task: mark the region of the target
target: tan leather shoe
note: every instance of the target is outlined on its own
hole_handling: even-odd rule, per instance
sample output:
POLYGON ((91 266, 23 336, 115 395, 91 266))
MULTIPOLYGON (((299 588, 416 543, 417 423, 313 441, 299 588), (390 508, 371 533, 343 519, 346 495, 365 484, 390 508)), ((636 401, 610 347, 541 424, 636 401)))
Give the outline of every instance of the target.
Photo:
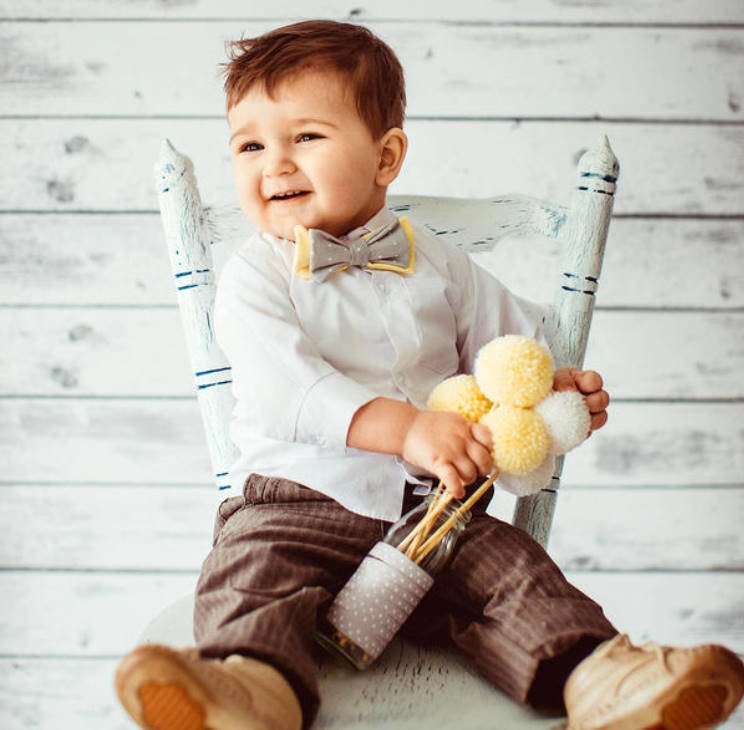
POLYGON ((575 668, 565 685, 564 698, 568 715, 568 730, 708 730, 717 726, 734 710, 744 694, 744 665, 734 653, 724 647, 716 645, 702 645, 690 648, 673 648, 650 642, 634 647, 626 634, 620 634, 601 645, 575 668))
POLYGON ((116 691, 123 706, 139 726, 148 730, 301 730, 302 714, 296 695, 281 673, 266 663, 250 658, 234 655, 224 659, 201 659, 197 649, 174 649, 163 645, 151 644, 138 647, 124 657, 117 670, 115 680, 116 691))

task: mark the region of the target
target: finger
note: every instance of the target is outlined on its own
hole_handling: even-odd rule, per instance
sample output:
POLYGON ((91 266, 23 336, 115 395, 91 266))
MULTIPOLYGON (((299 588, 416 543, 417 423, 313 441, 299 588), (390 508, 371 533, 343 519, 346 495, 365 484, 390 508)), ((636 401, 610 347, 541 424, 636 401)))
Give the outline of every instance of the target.
POLYGON ((453 461, 453 463, 461 479, 464 486, 472 484, 479 476, 478 468, 474 462, 465 454, 453 461))
POLYGON ((585 402, 591 414, 598 413, 604 410, 608 407, 610 400, 609 395, 604 389, 585 396, 585 402))
POLYGON ((477 467, 479 476, 487 476, 492 471, 493 465, 491 450, 485 447, 479 442, 473 441, 467 445, 467 453, 469 457, 477 467))
POLYGON ((602 411, 599 413, 593 414, 591 418, 591 429, 596 430, 604 426, 608 419, 608 415, 606 411, 602 411))
POLYGON ((444 484, 445 490, 455 498, 459 499, 464 496, 465 492, 464 485, 456 469, 452 463, 445 463, 434 472, 444 484))
POLYGON ((554 371, 553 389, 558 391, 567 390, 576 390, 577 388, 575 381, 576 376, 580 372, 578 368, 562 368, 554 371))
POLYGON ((473 438, 490 452, 493 447, 493 439, 492 434, 489 428, 483 424, 479 423, 471 425, 471 431, 473 438))
POLYGON ((591 370, 586 370, 584 371, 578 371, 575 376, 575 380, 576 386, 581 393, 588 394, 596 392, 602 389, 603 385, 603 380, 598 372, 591 370))

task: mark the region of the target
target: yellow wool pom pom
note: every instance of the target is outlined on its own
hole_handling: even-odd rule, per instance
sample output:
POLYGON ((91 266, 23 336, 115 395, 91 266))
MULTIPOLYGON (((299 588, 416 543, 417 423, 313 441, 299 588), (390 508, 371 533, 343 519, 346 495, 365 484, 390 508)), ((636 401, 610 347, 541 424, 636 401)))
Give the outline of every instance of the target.
POLYGON ((502 405, 483 416, 481 422, 490 429, 493 439, 493 459, 497 467, 502 471, 518 475, 526 474, 537 468, 547 456, 550 445, 550 436, 544 421, 538 413, 531 409, 522 409, 506 405, 502 405))
POLYGON ((457 412, 471 422, 476 423, 493 407, 493 403, 480 392, 473 375, 457 375, 446 379, 437 385, 430 394, 427 403, 427 409, 435 411, 457 412))
POLYGON ((506 335, 494 339, 479 350, 475 363, 474 374, 479 387, 486 397, 501 404, 506 404, 523 408, 534 406, 549 394, 552 388, 553 378, 553 366, 550 352, 544 347, 531 338, 515 335, 506 335))

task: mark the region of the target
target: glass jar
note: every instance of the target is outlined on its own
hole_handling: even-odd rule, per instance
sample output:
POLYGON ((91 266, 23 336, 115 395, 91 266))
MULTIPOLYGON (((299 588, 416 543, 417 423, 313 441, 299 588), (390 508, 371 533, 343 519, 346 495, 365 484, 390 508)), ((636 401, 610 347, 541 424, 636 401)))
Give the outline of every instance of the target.
MULTIPOLYGON (((470 511, 465 511, 456 517, 451 527, 438 544, 417 564, 433 576, 439 573, 448 563, 460 533, 464 530, 471 517, 470 511)), ((426 515, 432 503, 436 498, 435 493, 430 493, 423 499, 421 503, 405 514, 390 527, 383 541, 397 548, 419 524, 426 515)), ((462 507, 462 502, 457 499, 452 499, 441 510, 433 522, 428 534, 420 539, 419 546, 423 547, 429 538, 435 535, 438 529, 456 515, 458 510, 462 507)))
POLYGON ((435 498, 431 493, 421 503, 404 515, 390 527, 384 539, 373 547, 336 598, 326 614, 321 620, 315 639, 332 653, 340 655, 360 670, 367 668, 382 652, 433 584, 433 576, 440 572, 450 560, 456 541, 470 519, 470 512, 456 513, 463 503, 453 499, 444 506, 431 522, 427 535, 415 537, 412 533, 426 515, 435 498), (437 535, 437 530, 451 521, 450 529, 444 535, 437 535), (409 550, 410 555, 406 555, 401 546, 409 550))

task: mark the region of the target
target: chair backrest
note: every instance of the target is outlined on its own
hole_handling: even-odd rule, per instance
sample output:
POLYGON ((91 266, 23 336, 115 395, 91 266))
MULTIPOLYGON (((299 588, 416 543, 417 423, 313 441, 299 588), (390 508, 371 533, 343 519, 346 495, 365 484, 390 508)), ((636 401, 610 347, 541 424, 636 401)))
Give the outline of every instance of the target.
MULTIPOLYGON (((582 156, 578 164, 578 182, 567 208, 520 194, 482 199, 466 199, 416 196, 389 196, 387 205, 396 213, 404 213, 428 230, 471 252, 491 249, 501 237, 537 234, 558 240, 562 249, 560 278, 550 305, 546 306, 520 299, 524 306, 542 319, 556 367, 582 367, 603 257, 619 166, 605 136, 582 156)), ((217 488, 224 489, 231 487, 229 469, 239 455, 228 430, 234 404, 230 366, 214 338, 212 312, 217 280, 212 247, 219 248, 221 262, 254 230, 238 207, 203 209, 192 162, 166 139, 155 167, 156 183, 168 251, 176 285, 179 306, 217 488)), ((564 461, 560 457, 551 485, 538 494, 518 499, 512 522, 546 546, 564 461)))

